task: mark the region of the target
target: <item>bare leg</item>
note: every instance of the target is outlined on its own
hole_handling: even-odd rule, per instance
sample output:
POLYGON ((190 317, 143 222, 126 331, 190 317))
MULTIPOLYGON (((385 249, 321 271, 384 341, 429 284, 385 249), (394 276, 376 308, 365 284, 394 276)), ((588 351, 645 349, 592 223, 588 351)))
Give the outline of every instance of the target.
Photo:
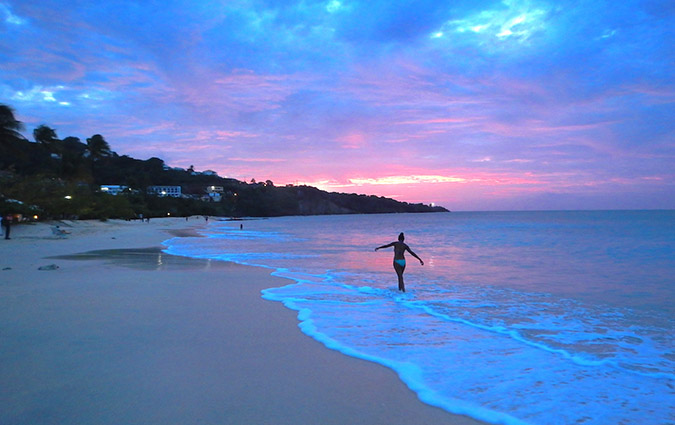
POLYGON ((397 274, 398 278, 398 289, 403 292, 405 292, 405 289, 403 275, 406 266, 402 266, 395 262, 394 263, 394 268, 397 274))

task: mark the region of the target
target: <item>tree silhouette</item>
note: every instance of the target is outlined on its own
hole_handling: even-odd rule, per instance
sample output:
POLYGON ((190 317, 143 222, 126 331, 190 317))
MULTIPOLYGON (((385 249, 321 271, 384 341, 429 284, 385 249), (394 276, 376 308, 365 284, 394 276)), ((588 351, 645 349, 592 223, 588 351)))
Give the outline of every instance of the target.
POLYGON ((43 124, 33 130, 33 136, 36 142, 46 147, 50 152, 55 153, 60 153, 59 139, 58 138, 55 130, 43 124))
POLYGON ((112 156, 112 152, 109 145, 102 135, 96 134, 87 139, 87 151, 89 152, 89 156, 95 161, 101 158, 106 157, 112 156))
POLYGON ((91 169, 84 166, 88 163, 84 159, 84 155, 87 150, 87 146, 81 142, 79 138, 70 136, 65 138, 61 141, 62 148, 61 177, 76 178, 83 180, 90 180, 91 176, 91 169))
POLYGON ((13 169, 17 166, 17 161, 22 163, 28 159, 29 155, 22 147, 22 142, 26 139, 18 132, 23 129, 23 124, 15 118, 13 109, 6 105, 0 103, 0 169, 4 169, 10 167, 13 169))
POLYGON ((25 138, 18 132, 23 130, 23 124, 15 118, 13 109, 6 105, 0 103, 0 143, 5 143, 16 140, 22 140, 25 138))

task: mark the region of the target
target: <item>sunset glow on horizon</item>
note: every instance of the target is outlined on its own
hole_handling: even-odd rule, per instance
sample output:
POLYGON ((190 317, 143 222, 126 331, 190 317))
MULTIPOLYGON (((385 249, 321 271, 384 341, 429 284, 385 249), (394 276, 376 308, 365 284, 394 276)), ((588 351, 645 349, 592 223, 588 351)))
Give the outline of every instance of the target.
POLYGON ((453 210, 628 209, 675 209, 675 51, 672 46, 675 11, 671 1, 628 1, 534 2, 526 0, 437 2, 417 1, 310 0, 197 2, 178 0, 159 3, 129 1, 68 2, 48 0, 0 1, 0 103, 12 106, 30 139, 33 129, 43 123, 55 129, 59 137, 103 135, 116 153, 142 159, 161 157, 169 166, 217 171, 220 176, 285 184, 308 184, 325 190, 393 197, 401 201, 431 203, 453 210))

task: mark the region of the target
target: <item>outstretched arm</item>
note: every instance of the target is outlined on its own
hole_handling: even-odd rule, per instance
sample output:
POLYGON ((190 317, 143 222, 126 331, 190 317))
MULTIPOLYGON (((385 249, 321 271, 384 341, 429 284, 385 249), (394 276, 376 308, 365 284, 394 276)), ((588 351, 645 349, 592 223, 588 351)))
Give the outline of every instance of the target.
POLYGON ((423 260, 408 247, 406 247, 406 249, 411 255, 419 260, 421 265, 425 265, 424 264, 423 260))
POLYGON ((389 247, 394 246, 395 242, 390 243, 376 248, 375 249, 376 252, 377 250, 389 247))

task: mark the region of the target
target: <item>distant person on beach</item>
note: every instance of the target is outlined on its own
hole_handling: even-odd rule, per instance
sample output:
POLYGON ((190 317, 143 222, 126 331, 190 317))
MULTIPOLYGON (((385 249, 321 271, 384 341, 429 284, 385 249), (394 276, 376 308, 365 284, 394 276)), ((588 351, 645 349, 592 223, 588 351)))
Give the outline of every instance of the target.
POLYGON ((12 217, 10 214, 6 214, 8 215, 3 216, 1 221, 1 225, 3 229, 5 235, 4 239, 9 240, 10 238, 10 229, 11 225, 12 217))
POLYGON ((393 265, 398 277, 398 289, 403 292, 405 292, 405 288, 403 276, 406 265, 406 261, 404 255, 407 250, 411 255, 419 260, 421 265, 425 263, 412 251, 408 245, 404 243, 404 234, 402 231, 398 237, 398 241, 392 242, 388 244, 375 248, 375 251, 385 248, 394 247, 394 256, 393 265))

